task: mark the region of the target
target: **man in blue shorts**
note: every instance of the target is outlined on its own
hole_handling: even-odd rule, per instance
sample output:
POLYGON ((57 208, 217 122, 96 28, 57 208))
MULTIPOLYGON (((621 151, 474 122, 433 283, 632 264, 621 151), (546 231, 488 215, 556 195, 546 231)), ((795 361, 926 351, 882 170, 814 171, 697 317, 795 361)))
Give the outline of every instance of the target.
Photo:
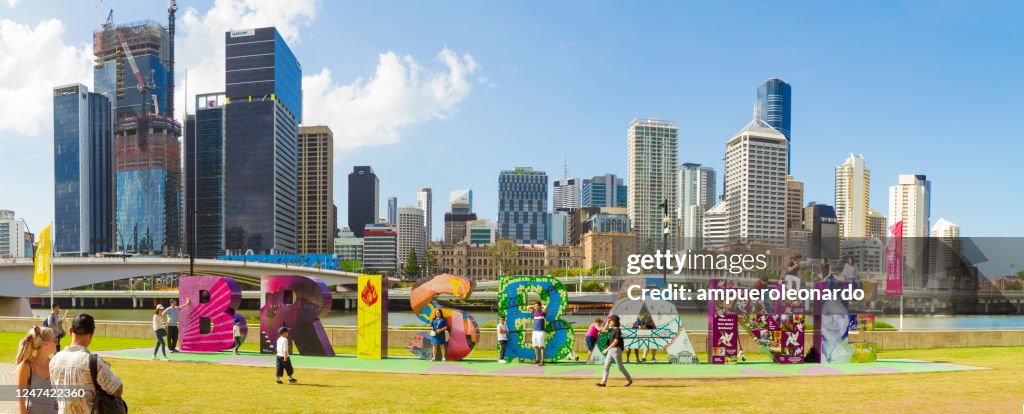
POLYGON ((533 362, 540 366, 544 366, 544 353, 546 338, 545 326, 546 306, 543 306, 538 300, 531 308, 534 322, 532 334, 532 342, 535 352, 535 361, 533 362))

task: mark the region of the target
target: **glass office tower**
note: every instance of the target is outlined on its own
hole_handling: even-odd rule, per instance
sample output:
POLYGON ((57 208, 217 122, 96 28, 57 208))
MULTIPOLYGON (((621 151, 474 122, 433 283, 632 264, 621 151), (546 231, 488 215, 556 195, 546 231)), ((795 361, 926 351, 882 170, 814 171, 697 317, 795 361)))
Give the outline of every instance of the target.
POLYGON ((548 211, 548 177, 544 171, 536 171, 529 167, 516 167, 512 170, 502 171, 499 176, 499 200, 498 229, 499 237, 513 239, 518 244, 543 244, 547 243, 548 211))
POLYGON ((74 84, 57 87, 53 89, 54 120, 54 193, 55 199, 54 222, 55 229, 54 252, 60 255, 86 255, 113 250, 114 214, 113 160, 111 106, 110 101, 103 95, 89 92, 83 84, 74 84))
POLYGON ((186 171, 185 190, 186 198, 185 209, 186 247, 190 250, 185 253, 190 254, 194 247, 196 258, 214 258, 224 254, 225 245, 224 238, 224 117, 225 95, 221 93, 196 95, 196 114, 188 116, 186 121, 185 144, 186 153, 185 164, 186 171))
MULTIPOLYGON (((772 78, 760 85, 757 92, 756 110, 760 120, 779 131, 786 138, 788 154, 791 154, 791 125, 792 111, 791 86, 782 79, 772 78)), ((792 165, 788 157, 788 165, 792 165)))
POLYGON ((298 125, 302 119, 301 66, 275 27, 226 31, 226 80, 224 186, 224 200, 225 248, 232 253, 251 252, 259 254, 295 253, 297 245, 298 125))

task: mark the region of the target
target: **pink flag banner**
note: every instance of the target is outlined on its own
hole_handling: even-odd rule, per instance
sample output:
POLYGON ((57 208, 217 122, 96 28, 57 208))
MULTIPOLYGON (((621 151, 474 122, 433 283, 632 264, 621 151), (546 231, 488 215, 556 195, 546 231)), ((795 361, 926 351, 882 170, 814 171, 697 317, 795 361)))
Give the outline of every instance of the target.
POLYGON ((902 245, 903 221, 901 220, 889 227, 890 234, 885 249, 886 285, 885 295, 889 296, 903 296, 903 249, 902 245))

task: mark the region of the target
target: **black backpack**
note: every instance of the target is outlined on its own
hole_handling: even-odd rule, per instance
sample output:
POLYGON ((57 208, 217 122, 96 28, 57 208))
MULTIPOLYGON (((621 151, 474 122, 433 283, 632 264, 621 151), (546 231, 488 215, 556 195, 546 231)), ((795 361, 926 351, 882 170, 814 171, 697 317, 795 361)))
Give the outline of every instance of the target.
POLYGON ((98 358, 96 354, 90 354, 89 365, 91 377, 93 381, 95 389, 95 395, 92 410, 92 414, 127 414, 128 410, 126 402, 120 397, 114 397, 102 389, 98 383, 97 379, 98 365, 98 358))

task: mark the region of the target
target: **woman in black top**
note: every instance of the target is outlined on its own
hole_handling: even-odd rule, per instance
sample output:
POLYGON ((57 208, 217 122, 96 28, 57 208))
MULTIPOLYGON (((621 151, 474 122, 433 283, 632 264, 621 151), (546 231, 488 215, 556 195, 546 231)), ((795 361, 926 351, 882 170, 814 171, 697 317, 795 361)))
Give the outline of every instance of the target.
POLYGON ((609 320, 612 326, 609 330, 609 340, 607 348, 602 351, 606 356, 604 363, 602 381, 596 384, 602 387, 606 386, 611 363, 614 360, 617 364, 618 368, 626 378, 627 382, 626 387, 630 386, 633 382, 631 377, 622 362, 622 354, 624 347, 624 343, 620 327, 620 319, 618 315, 610 315, 609 320))

